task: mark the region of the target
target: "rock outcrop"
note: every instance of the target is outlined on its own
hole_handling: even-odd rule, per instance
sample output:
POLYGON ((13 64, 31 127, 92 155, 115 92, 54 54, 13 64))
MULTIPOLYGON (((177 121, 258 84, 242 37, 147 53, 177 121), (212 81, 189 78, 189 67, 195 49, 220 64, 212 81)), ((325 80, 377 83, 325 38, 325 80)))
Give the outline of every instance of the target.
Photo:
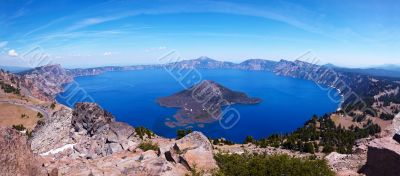
POLYGON ((27 142, 26 136, 17 131, 13 129, 0 127, 0 175, 7 176, 23 175, 32 176, 47 175, 46 171, 41 165, 42 161, 38 156, 33 154, 27 142))
POLYGON ((379 138, 371 141, 368 147, 367 162, 366 164, 360 171, 368 176, 383 176, 381 175, 390 176, 396 176, 400 175, 400 169, 399 165, 400 161, 400 144, 396 141, 389 137, 385 137, 383 138, 379 138))
POLYGON ((104 110, 99 106, 95 103, 77 103, 73 112, 72 122, 72 126, 75 130, 75 132, 86 134, 90 136, 92 136, 96 134, 96 133, 100 133, 104 130, 108 129, 110 123, 115 121, 115 117, 110 113, 104 110))
POLYGON ((127 150, 131 147, 138 146, 139 140, 136 136, 134 128, 127 124, 120 122, 115 122, 115 117, 110 113, 102 109, 101 107, 94 103, 77 103, 73 112, 71 126, 71 136, 76 143, 74 148, 79 154, 89 158, 95 158, 109 155, 123 150, 127 150))
POLYGON ((158 156, 156 152, 152 150, 144 152, 120 152, 110 155, 103 157, 93 159, 77 158, 73 159, 67 158, 63 158, 47 165, 47 167, 50 171, 57 167, 60 175, 80 175, 85 176, 89 175, 104 176, 136 175, 141 176, 170 176, 174 175, 178 176, 187 174, 188 170, 184 166, 180 164, 175 164, 168 161, 158 156))
POLYGON ((190 169, 198 168, 205 171, 211 171, 217 168, 217 166, 212 153, 213 149, 211 144, 206 136, 199 132, 192 132, 176 142, 174 146, 174 150, 179 151, 176 153, 180 153, 179 157, 182 163, 187 163, 190 169))
POLYGON ((47 118, 44 118, 43 123, 37 125, 32 134, 34 136, 30 139, 31 147, 34 152, 39 154, 50 151, 50 150, 62 147, 63 146, 74 143, 74 142, 70 136, 72 114, 72 110, 68 108, 63 108, 56 112, 47 118))
POLYGON ((74 110, 64 108, 56 112, 35 129, 31 141, 32 147, 36 153, 50 159, 44 165, 48 173, 55 172, 66 175, 163 175, 167 176, 172 175, 184 175, 194 168, 203 171, 210 173, 217 168, 216 162, 213 157, 213 149, 211 144, 207 138, 201 132, 194 132, 189 134, 180 140, 166 139, 156 136, 152 138, 142 139, 138 137, 133 127, 125 123, 117 122, 112 114, 104 110, 98 105, 94 103, 77 103, 74 110), (159 151, 150 150, 146 151, 142 151, 138 146, 146 140, 159 145, 159 151))
POLYGON ((172 143, 168 146, 161 148, 159 152, 162 157, 171 162, 175 163, 179 163, 185 166, 189 170, 194 169, 198 169, 204 171, 212 171, 218 168, 216 163, 213 157, 213 148, 207 137, 200 132, 195 131, 176 141, 172 143))

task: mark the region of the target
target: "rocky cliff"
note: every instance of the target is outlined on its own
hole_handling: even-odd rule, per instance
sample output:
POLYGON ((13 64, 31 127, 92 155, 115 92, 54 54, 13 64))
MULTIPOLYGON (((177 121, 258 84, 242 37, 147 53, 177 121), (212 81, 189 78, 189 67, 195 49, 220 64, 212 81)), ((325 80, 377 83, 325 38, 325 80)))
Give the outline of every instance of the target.
POLYGON ((62 85, 71 82, 74 78, 68 74, 66 70, 59 65, 45 65, 47 66, 38 67, 31 70, 19 73, 18 75, 20 79, 20 86, 27 90, 27 91, 31 96, 47 101, 53 101, 56 95, 62 91, 63 89, 62 85))
POLYGON ((59 174, 63 175, 87 175, 91 174, 98 175, 184 175, 194 168, 204 171, 210 172, 217 168, 214 158, 211 144, 207 138, 199 132, 194 132, 179 140, 167 139, 157 136, 141 138, 132 126, 121 122, 116 122, 114 116, 94 103, 77 103, 73 111, 66 108, 56 112, 42 125, 35 130, 31 139, 31 146, 35 153, 36 153, 52 161, 43 163, 48 173, 56 169, 59 174), (140 145, 145 142, 157 145, 159 149, 145 151, 141 149, 140 145))

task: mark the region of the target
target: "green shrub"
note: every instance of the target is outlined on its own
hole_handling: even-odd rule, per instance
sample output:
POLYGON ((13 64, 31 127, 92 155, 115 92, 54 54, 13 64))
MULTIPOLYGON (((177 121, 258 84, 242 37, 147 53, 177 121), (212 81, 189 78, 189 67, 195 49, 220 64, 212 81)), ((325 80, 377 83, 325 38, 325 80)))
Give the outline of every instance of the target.
POLYGON ((254 138, 251 136, 247 136, 244 141, 245 144, 249 143, 253 143, 254 142, 254 138))
POLYGON ((194 131, 191 130, 193 129, 186 129, 188 130, 180 129, 178 130, 177 131, 177 135, 176 139, 180 139, 187 135, 188 134, 189 134, 194 131))
POLYGON ((357 139, 368 137, 369 135, 373 135, 380 132, 381 128, 377 124, 373 124, 372 121, 368 121, 362 128, 352 126, 348 129, 345 129, 340 126, 336 126, 332 120, 329 115, 325 115, 319 119, 316 115, 310 120, 306 122, 304 126, 298 129, 291 133, 282 135, 273 134, 266 138, 258 140, 253 139, 252 137, 248 137, 245 139, 245 143, 251 142, 261 147, 271 146, 274 147, 281 147, 286 149, 299 151, 301 152, 314 153, 319 146, 314 144, 318 144, 323 147, 323 152, 328 153, 335 151, 339 153, 349 154, 353 152, 352 147, 357 139), (318 122, 319 126, 316 125, 318 122))
POLYGON ((232 141, 221 138, 222 139, 213 139, 212 142, 213 145, 232 145, 236 144, 232 141))
POLYGON ((12 128, 17 130, 18 131, 23 131, 27 129, 21 124, 18 125, 13 125, 12 128))
POLYGON ((158 144, 155 144, 150 141, 144 141, 146 142, 142 142, 139 146, 139 148, 143 150, 144 151, 152 150, 157 151, 158 151, 159 147, 158 144))
POLYGON ((9 84, 3 83, 5 82, 0 81, 0 85, 1 89, 3 89, 5 93, 12 93, 18 95, 20 95, 20 89, 18 88, 16 88, 9 84))
POLYGON ((37 114, 38 119, 39 118, 43 118, 44 117, 43 114, 42 115, 39 111, 37 114))
POLYGON ((220 169, 215 175, 238 176, 246 176, 250 175, 255 176, 266 176, 264 175, 273 176, 334 176, 334 172, 330 170, 325 160, 314 159, 310 158, 304 159, 290 157, 287 155, 271 155, 273 156, 264 155, 242 154, 243 155, 235 154, 220 154, 215 154, 215 158, 220 169))
POLYGON ((26 134, 28 138, 32 138, 33 134, 32 136, 32 131, 31 131, 27 129, 26 132, 26 134))
POLYGON ((37 125, 41 126, 45 124, 45 121, 42 119, 41 119, 37 121, 37 125))
POLYGON ((137 136, 139 136, 142 140, 145 136, 146 134, 148 138, 152 138, 154 135, 154 133, 150 130, 144 127, 140 126, 139 127, 135 127, 135 131, 137 136))
POLYGON ((50 105, 50 108, 54 110, 56 105, 57 104, 53 103, 50 105))
POLYGON ((387 120, 391 120, 396 116, 392 114, 382 113, 381 113, 380 117, 379 115, 380 119, 387 120))

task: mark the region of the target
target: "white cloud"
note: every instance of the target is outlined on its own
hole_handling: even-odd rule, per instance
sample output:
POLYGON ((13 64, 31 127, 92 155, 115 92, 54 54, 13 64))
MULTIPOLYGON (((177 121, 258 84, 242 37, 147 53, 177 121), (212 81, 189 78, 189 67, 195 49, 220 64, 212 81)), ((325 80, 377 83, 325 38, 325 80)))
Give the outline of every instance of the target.
POLYGON ((0 44, 0 48, 1 48, 5 47, 8 43, 8 41, 1 41, 0 44))
POLYGON ((113 54, 112 52, 104 52, 103 55, 105 56, 109 56, 113 54))
POLYGON ((8 51, 8 55, 12 57, 17 57, 18 55, 18 53, 13 49, 8 51))
POLYGON ((152 48, 145 49, 145 52, 152 52, 155 51, 153 52, 157 51, 164 50, 168 48, 165 46, 158 46, 160 47, 152 48))

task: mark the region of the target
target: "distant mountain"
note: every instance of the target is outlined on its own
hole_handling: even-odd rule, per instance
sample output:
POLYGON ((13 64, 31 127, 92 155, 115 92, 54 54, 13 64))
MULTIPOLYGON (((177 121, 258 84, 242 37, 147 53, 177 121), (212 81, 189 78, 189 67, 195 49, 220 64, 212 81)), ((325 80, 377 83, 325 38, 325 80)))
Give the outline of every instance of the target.
POLYGON ((375 67, 376 68, 387 70, 395 71, 399 71, 400 73, 400 65, 390 64, 386 64, 388 65, 383 65, 375 67))
POLYGON ((250 59, 238 64, 237 68, 241 69, 250 70, 259 70, 272 71, 275 67, 277 64, 277 62, 268 60, 258 59, 250 59))
POLYGON ((136 70, 149 69, 154 69, 166 67, 169 68, 173 68, 178 67, 176 68, 190 69, 194 68, 201 69, 235 69, 246 70, 269 71, 273 71, 277 63, 276 61, 265 60, 261 59, 250 59, 240 63, 236 63, 224 61, 218 61, 214 59, 207 57, 203 56, 196 59, 190 60, 184 60, 177 62, 170 63, 163 65, 146 65, 124 66, 110 66, 91 68, 87 68, 67 69, 67 71, 72 77, 81 76, 97 75, 105 72, 112 71, 136 70))
MULTIPOLYGON (((146 69, 153 69, 165 67, 170 68, 179 67, 177 68, 189 69, 193 68, 202 69, 238 69, 243 70, 266 71, 272 71, 276 70, 276 65, 283 65, 281 63, 285 63, 290 65, 290 62, 291 61, 282 60, 278 62, 269 60, 259 59, 249 59, 244 61, 240 63, 236 63, 224 61, 220 61, 204 56, 191 60, 183 60, 178 62, 170 63, 163 65, 147 65, 125 66, 111 66, 91 68, 75 69, 69 69, 67 70, 70 75, 75 77, 80 76, 97 75, 109 71, 137 70, 146 69)), ((331 64, 326 64, 321 67, 330 68, 342 72, 363 74, 364 75, 378 76, 385 77, 400 78, 400 70, 397 70, 398 67, 394 65, 388 65, 384 67, 380 68, 349 68, 341 67, 331 64)), ((291 63, 292 64, 297 64, 302 62, 300 61, 296 61, 291 63)), ((301 65, 308 65, 305 62, 301 65)))
POLYGON ((339 67, 331 63, 329 63, 322 66, 324 66, 330 68, 337 68, 339 67))
POLYGON ((379 68, 343 68, 337 67, 334 69, 339 70, 345 72, 356 73, 375 76, 389 77, 400 78, 400 70, 395 70, 379 68))
POLYGON ((25 67, 9 66, 0 66, 0 69, 2 69, 6 71, 10 71, 12 73, 16 73, 24 71, 31 69, 33 68, 25 67))

